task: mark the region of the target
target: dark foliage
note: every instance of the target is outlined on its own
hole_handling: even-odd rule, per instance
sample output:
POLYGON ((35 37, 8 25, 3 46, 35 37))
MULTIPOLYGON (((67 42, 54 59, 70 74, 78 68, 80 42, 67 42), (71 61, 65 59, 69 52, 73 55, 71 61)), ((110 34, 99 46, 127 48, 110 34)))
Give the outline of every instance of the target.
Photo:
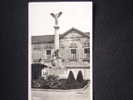
POLYGON ((33 80, 32 83, 32 88, 40 88, 44 87, 45 83, 45 79, 44 81, 41 77, 40 79, 33 80))
POLYGON ((58 76, 52 75, 47 76, 47 78, 46 79, 42 78, 36 79, 37 80, 32 80, 32 88, 37 88, 52 89, 77 89, 82 88, 86 85, 88 84, 88 80, 82 80, 82 82, 80 82, 76 80, 75 79, 72 71, 71 70, 68 76, 68 79, 59 79, 58 76))
POLYGON ((83 78, 82 71, 79 71, 77 77, 77 81, 81 83, 82 81, 83 83, 83 78))
POLYGON ((67 84, 71 84, 71 83, 75 82, 75 80, 74 75, 72 71, 70 71, 67 79, 67 84))
POLYGON ((46 80, 46 84, 45 82, 46 86, 47 86, 52 89, 54 89, 58 88, 61 84, 61 83, 58 78, 58 76, 53 75, 49 75, 46 80))

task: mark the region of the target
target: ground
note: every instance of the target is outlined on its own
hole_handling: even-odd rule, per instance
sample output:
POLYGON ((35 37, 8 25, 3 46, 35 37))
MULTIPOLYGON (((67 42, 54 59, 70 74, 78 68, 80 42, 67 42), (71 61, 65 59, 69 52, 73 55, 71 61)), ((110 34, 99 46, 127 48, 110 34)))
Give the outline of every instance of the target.
POLYGON ((32 100, 90 100, 90 96, 88 95, 90 95, 89 88, 88 86, 87 88, 81 89, 66 90, 54 90, 50 89, 52 90, 47 89, 49 90, 43 89, 44 90, 38 89, 32 89, 32 100))

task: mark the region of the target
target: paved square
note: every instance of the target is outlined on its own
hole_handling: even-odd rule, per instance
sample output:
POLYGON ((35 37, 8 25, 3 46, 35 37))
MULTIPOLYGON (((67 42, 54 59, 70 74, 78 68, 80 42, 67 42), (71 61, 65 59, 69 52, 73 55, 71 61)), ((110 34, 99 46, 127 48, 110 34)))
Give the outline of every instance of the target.
POLYGON ((32 90, 32 100, 89 100, 90 96, 90 93, 88 88, 84 90, 77 89, 75 90, 59 90, 61 91, 53 90, 32 90))

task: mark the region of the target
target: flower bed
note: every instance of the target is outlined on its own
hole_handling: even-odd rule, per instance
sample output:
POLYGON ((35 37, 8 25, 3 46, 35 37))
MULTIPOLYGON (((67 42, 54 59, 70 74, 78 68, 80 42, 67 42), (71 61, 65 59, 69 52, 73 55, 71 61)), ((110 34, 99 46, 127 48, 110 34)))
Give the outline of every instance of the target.
POLYGON ((82 88, 86 85, 88 84, 89 80, 82 80, 78 81, 80 80, 78 79, 75 80, 72 74, 69 74, 68 78, 66 79, 59 79, 58 76, 50 75, 46 78, 48 79, 45 79, 41 78, 36 80, 32 80, 32 88, 36 88, 47 89, 78 89, 82 88))

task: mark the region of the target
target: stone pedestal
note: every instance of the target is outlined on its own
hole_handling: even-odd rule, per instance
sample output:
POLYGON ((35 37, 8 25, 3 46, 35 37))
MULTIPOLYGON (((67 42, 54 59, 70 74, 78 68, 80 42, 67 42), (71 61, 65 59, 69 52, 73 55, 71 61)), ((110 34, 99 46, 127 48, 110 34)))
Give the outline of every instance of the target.
POLYGON ((57 58, 53 60, 53 61, 55 68, 60 69, 64 68, 64 66, 61 58, 57 58))

